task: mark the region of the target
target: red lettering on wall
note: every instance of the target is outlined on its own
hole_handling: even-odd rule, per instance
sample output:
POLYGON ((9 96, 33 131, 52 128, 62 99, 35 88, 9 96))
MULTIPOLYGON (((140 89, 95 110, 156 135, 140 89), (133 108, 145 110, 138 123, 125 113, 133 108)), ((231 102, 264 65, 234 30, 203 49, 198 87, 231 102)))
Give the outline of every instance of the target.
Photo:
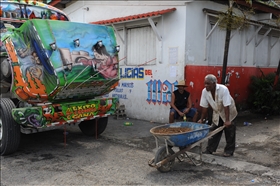
POLYGON ((152 75, 152 70, 145 70, 145 75, 152 75))

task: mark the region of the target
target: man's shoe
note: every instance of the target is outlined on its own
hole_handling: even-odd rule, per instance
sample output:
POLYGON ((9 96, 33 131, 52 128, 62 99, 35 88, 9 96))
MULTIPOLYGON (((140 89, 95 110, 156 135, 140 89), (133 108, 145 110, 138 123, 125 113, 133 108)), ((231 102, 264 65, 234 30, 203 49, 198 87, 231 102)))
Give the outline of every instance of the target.
POLYGON ((233 156, 233 153, 224 153, 223 155, 224 157, 228 157, 233 156))
POLYGON ((205 154, 213 154, 211 151, 207 150, 206 149, 205 151, 201 153, 205 154))

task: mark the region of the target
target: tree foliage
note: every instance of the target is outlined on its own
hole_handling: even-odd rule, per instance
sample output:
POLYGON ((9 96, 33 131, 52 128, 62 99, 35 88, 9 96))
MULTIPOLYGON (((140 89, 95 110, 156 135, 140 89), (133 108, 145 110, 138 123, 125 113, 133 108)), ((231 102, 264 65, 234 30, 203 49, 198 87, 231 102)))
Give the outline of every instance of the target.
POLYGON ((280 114, 280 79, 278 76, 278 81, 276 85, 274 87, 274 83, 276 74, 274 73, 270 73, 266 75, 264 75, 263 73, 261 77, 253 76, 251 78, 251 83, 249 86, 250 91, 248 101, 248 105, 250 106, 251 110, 257 113, 265 115, 271 114, 270 115, 276 114, 274 115, 280 114))
POLYGON ((229 24, 231 25, 231 30, 246 28, 249 26, 247 21, 248 17, 254 12, 252 10, 248 11, 242 11, 242 15, 238 14, 235 10, 234 12, 232 7, 225 12, 220 14, 219 15, 219 27, 222 29, 227 29, 229 24), (232 13, 229 13, 230 12, 232 13))
POLYGON ((246 3, 251 5, 252 7, 252 0, 246 0, 246 3))
MULTIPOLYGON (((246 3, 250 5, 247 9, 241 7, 236 3, 234 3, 234 0, 229 0, 230 5, 226 11, 219 14, 219 27, 222 29, 229 29, 227 28, 230 24, 231 28, 230 29, 232 30, 245 28, 249 27, 248 20, 251 16, 255 14, 255 10, 252 7, 253 2, 254 0, 244 0, 246 1, 246 3)), ((263 3, 267 5, 275 7, 280 9, 280 0, 269 0, 267 1, 255 0, 256 1, 263 3)), ((274 15, 277 17, 271 20, 273 22, 278 26, 280 26, 280 16, 274 15)))

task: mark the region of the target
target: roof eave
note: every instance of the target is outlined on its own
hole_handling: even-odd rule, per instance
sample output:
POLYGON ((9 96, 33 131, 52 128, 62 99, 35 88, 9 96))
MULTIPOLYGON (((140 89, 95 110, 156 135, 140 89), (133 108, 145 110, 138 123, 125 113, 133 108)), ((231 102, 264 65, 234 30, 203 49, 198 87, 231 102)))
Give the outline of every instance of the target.
POLYGON ((167 13, 172 12, 176 10, 176 8, 169 8, 171 9, 162 10, 151 12, 140 14, 127 16, 123 17, 119 17, 111 19, 98 21, 92 22, 89 23, 92 24, 100 24, 105 25, 120 24, 124 23, 137 21, 141 20, 145 20, 151 18, 156 18, 161 16, 167 13))

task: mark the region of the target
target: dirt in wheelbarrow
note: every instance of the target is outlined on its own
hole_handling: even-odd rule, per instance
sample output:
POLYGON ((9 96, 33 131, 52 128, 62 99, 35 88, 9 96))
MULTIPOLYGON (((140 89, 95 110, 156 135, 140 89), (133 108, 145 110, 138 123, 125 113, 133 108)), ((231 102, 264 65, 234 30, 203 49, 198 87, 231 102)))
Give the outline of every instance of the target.
POLYGON ((154 130, 154 133, 161 134, 170 134, 179 133, 183 133, 192 131, 192 129, 187 127, 175 127, 173 128, 158 128, 154 130))

